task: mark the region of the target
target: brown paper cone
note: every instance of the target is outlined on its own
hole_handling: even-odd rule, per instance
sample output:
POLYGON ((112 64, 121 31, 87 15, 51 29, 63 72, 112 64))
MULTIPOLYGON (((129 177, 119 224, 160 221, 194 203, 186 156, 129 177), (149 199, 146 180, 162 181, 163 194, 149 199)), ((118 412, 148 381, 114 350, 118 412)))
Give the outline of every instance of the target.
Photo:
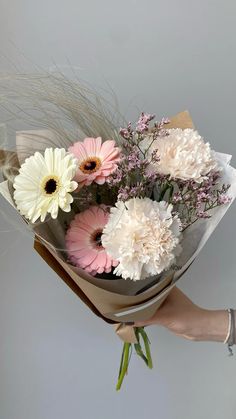
POLYGON ((84 302, 89 301, 92 305, 104 317, 115 322, 126 322, 149 319, 156 307, 159 307, 171 285, 173 278, 173 274, 165 278, 165 280, 144 292, 140 294, 133 296, 119 294, 105 290, 87 281, 76 273, 75 273, 70 265, 62 260, 49 246, 43 245, 36 239, 34 247, 54 271, 59 272, 62 279, 67 281, 69 276, 82 292, 82 295, 88 297, 83 299, 84 302), (128 309, 133 313, 126 314, 128 309), (46 249, 48 251, 43 251, 42 249, 46 249))

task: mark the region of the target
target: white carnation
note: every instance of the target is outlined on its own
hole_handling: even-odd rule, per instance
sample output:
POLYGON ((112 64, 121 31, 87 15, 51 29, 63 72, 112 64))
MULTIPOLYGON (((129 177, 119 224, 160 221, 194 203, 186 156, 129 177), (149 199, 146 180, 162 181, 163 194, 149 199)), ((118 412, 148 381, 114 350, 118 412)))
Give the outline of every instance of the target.
POLYGON ((179 218, 171 214, 172 206, 165 202, 155 202, 148 198, 133 198, 125 202, 118 201, 115 207, 112 206, 109 220, 103 231, 102 240, 102 244, 110 256, 119 261, 119 265, 115 269, 114 273, 121 276, 125 279, 129 278, 135 281, 154 275, 159 274, 164 270, 170 267, 175 261, 175 257, 180 250, 179 242, 181 234, 180 229, 181 224, 179 218))
POLYGON ((188 180, 193 179, 195 182, 200 183, 206 178, 206 176, 210 171, 218 169, 218 165, 213 152, 210 147, 210 143, 205 143, 203 139, 198 132, 192 129, 183 129, 177 128, 168 130, 169 135, 161 137, 154 141, 152 141, 152 135, 148 135, 142 142, 142 148, 145 149, 149 148, 147 153, 147 157, 150 158, 153 151, 157 149, 158 150, 157 154, 161 160, 156 163, 152 163, 153 168, 157 170, 160 174, 168 175, 172 178, 176 178, 184 180, 188 180))

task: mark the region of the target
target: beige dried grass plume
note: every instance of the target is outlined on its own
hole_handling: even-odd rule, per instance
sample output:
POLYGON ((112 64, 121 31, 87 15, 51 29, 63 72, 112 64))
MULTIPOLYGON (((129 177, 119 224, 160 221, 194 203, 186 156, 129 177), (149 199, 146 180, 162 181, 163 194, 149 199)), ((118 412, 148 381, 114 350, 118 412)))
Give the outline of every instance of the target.
MULTIPOLYGON (((100 136, 105 140, 113 138, 119 143, 119 127, 124 123, 124 119, 121 115, 118 108, 118 103, 114 93, 111 88, 103 90, 101 94, 85 82, 80 81, 75 74, 73 80, 69 78, 59 71, 53 73, 45 71, 26 74, 16 73, 0 76, 0 109, 4 115, 6 115, 4 122, 10 127, 13 122, 16 127, 18 121, 21 125, 23 121, 26 130, 35 129, 47 129, 54 133, 56 138, 55 147, 61 147, 66 148, 80 137, 82 139, 87 136, 94 137, 100 136)), ((42 147, 45 140, 42 135, 39 139, 39 151, 41 141, 42 147)))

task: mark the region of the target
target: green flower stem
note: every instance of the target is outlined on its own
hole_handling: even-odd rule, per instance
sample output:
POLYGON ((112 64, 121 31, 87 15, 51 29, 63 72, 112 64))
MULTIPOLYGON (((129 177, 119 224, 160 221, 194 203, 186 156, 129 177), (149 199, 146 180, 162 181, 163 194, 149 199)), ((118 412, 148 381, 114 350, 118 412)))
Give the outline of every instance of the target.
POLYGON ((152 359, 150 348, 150 343, 147 335, 143 327, 139 327, 141 328, 138 328, 138 331, 142 337, 144 343, 146 355, 147 362, 147 366, 151 369, 153 368, 153 364, 152 359))
POLYGON ((146 365, 148 365, 148 361, 145 355, 144 354, 141 346, 140 343, 136 343, 135 342, 134 347, 136 351, 136 354, 142 358, 146 365))
MULTIPOLYGON (((147 335, 143 327, 135 327, 134 329, 137 340, 137 342, 133 344, 137 355, 142 358, 146 365, 152 370, 153 366, 150 348, 150 343, 147 335), (145 350, 145 354, 141 345, 140 340, 141 336, 145 350)), ((129 362, 132 351, 132 343, 124 342, 123 347, 120 364, 119 373, 116 389, 117 391, 121 388, 124 378, 128 371, 129 362)))
POLYGON ((127 374, 129 361, 129 357, 131 346, 131 344, 127 342, 125 342, 123 346, 123 349, 121 359, 119 374, 118 381, 116 387, 116 391, 120 390, 122 383, 126 374, 127 374))
POLYGON ((169 190, 169 197, 168 202, 171 203, 171 201, 173 194, 174 190, 174 186, 172 185, 170 185, 169 190))
POLYGON ((166 183, 163 187, 160 192, 160 195, 158 200, 159 202, 162 201, 166 193, 170 187, 171 185, 168 183, 166 183))
POLYGON ((123 345, 123 348, 121 358, 119 372, 119 377, 120 377, 122 370, 124 357, 125 345, 123 345))

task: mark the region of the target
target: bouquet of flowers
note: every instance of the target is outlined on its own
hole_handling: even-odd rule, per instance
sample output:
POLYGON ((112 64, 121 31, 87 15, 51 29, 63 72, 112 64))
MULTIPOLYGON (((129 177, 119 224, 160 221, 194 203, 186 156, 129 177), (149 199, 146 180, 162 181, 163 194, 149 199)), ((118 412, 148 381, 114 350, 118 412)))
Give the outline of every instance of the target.
MULTIPOLYGON (((145 329, 134 326, 135 321, 148 319, 155 313, 177 282, 193 261, 236 196, 236 171, 230 165, 230 156, 214 152, 195 129, 188 112, 183 112, 172 118, 157 121, 155 115, 142 113, 135 124, 128 123, 124 128, 109 126, 109 135, 99 132, 99 124, 94 125, 92 130, 83 123, 83 134, 73 138, 67 133, 64 145, 56 129, 23 131, 17 132, 15 152, 2 150, 0 156, 5 180, 0 186, 0 192, 19 213, 35 235, 34 248, 58 274, 96 314, 109 323, 113 323, 117 333, 124 342, 117 385, 119 390, 127 372, 132 347, 148 366, 152 368, 150 345, 145 329)), ((101 122, 101 112, 97 103, 97 120, 101 122)), ((92 107, 87 108, 88 119, 92 107)))

